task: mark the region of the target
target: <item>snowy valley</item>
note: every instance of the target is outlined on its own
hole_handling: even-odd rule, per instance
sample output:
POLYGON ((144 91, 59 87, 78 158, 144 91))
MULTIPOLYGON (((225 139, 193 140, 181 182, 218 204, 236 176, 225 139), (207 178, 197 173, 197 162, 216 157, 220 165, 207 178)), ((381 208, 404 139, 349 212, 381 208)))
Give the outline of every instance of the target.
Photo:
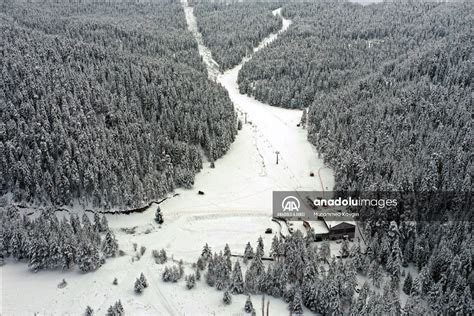
POLYGON ((469 315, 473 313, 474 263, 471 192, 472 158, 472 44, 469 23, 473 10, 473 3, 387 2, 362 5, 343 1, 285 2, 243 2, 151 0, 142 2, 94 1, 62 3, 12 0, 0 5, 2 90, 0 97, 0 217, 2 224, 0 247, 0 315, 197 315, 469 315), (310 209, 337 214, 347 210, 362 211, 355 220, 334 220, 328 215, 290 220, 275 214, 275 191, 315 192, 323 197, 374 194, 381 200, 396 196, 401 203, 392 207, 318 208, 306 195, 310 209))

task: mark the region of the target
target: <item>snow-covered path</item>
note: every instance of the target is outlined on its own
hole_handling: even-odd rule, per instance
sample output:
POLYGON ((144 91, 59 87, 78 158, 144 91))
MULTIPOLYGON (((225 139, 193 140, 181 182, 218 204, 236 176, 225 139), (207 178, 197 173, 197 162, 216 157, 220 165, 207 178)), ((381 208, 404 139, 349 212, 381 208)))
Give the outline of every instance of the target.
POLYGON ((212 58, 212 54, 210 50, 204 45, 202 36, 198 29, 196 18, 193 11, 193 7, 187 6, 187 4, 183 3, 185 14, 186 19, 188 26, 188 28, 191 32, 195 38, 198 44, 199 53, 203 58, 203 60, 206 65, 208 72, 209 78, 213 80, 216 78, 219 73, 219 66, 216 61, 212 58))
MULTIPOLYGON (((269 106, 238 92, 237 75, 243 64, 253 56, 250 56, 236 67, 217 76, 217 81, 227 89, 242 121, 247 117, 248 123, 243 126, 229 152, 215 163, 216 168, 212 169, 207 166, 196 177, 194 190, 177 190, 180 195, 164 202, 162 208, 168 216, 181 216, 185 213, 228 213, 233 215, 239 213, 257 213, 271 217, 272 203, 272 190, 330 190, 334 184, 333 171, 323 165, 323 161, 319 159, 316 150, 307 140, 307 131, 296 126, 301 119, 302 111, 269 106), (276 164, 276 151, 279 151, 279 164, 276 164), (197 190, 205 191, 205 195, 197 195, 197 190), (309 177, 311 171, 320 177, 309 177)), ((279 32, 269 35, 254 51, 258 51, 274 40, 291 25, 291 21, 283 18, 283 26, 279 32)), ((208 54, 209 50, 203 47, 202 38, 198 35, 199 49, 210 72, 215 72, 215 63, 208 54)), ((193 34, 199 34, 191 8, 185 7, 188 24, 193 34)), ((281 8, 272 12, 280 16, 281 8)))
MULTIPOLYGON (((214 251, 221 251, 227 242, 234 254, 242 253, 247 242, 255 243, 259 236, 264 237, 265 251, 269 250, 273 234, 264 234, 265 228, 272 227, 274 235, 280 228, 272 220, 272 190, 321 190, 321 182, 329 190, 333 187, 334 179, 332 171, 324 166, 313 146, 306 139, 306 130, 297 127, 303 112, 269 106, 239 93, 236 79, 242 64, 222 74, 215 73, 216 66, 208 49, 204 47, 197 31, 196 22, 191 8, 185 8, 187 21, 191 30, 198 38, 199 50, 210 69, 209 74, 227 89, 242 120, 247 112, 247 120, 253 122, 244 125, 227 154, 215 162, 216 168, 212 170, 207 163, 196 177, 193 190, 180 189, 176 191, 179 195, 168 199, 160 205, 166 222, 160 227, 153 221, 156 204, 144 213, 128 215, 108 215, 110 226, 116 234, 121 250, 125 251, 125 256, 107 260, 105 265, 93 273, 83 274, 76 271, 42 271, 36 274, 29 272, 26 265, 9 262, 0 269, 0 314, 11 315, 82 315, 87 305, 91 306, 97 315, 103 315, 111 304, 120 299, 128 315, 241 315, 246 297, 242 295, 234 296, 232 305, 227 306, 222 303, 222 293, 200 281, 193 290, 186 290, 183 280, 176 284, 169 284, 161 282, 161 275, 165 265, 156 265, 151 255, 151 249, 164 249, 175 259, 184 261, 187 273, 192 272, 191 263, 196 261, 204 244, 208 243, 214 251), (142 271, 151 285, 142 295, 136 295, 133 291, 133 283, 142 271), (134 244, 148 248, 140 260, 135 259, 134 244), (62 290, 56 286, 64 277, 69 285, 62 290), (112 281, 117 276, 119 285, 112 285, 112 281), (276 151, 280 152, 278 166, 276 162, 276 151), (309 176, 310 170, 322 178, 309 176), (125 232, 122 228, 131 228, 134 232, 125 232), (198 195, 197 190, 203 190, 206 195, 198 195)), ((270 298, 270 315, 288 315, 285 301, 270 298)), ((278 34, 271 34, 255 50, 260 49, 277 38, 278 34)), ((282 33, 290 26, 291 21, 283 19, 282 33)), ((258 307, 261 298, 255 295, 252 300, 258 307)), ((275 10, 273 14, 280 14, 280 10, 275 10)))

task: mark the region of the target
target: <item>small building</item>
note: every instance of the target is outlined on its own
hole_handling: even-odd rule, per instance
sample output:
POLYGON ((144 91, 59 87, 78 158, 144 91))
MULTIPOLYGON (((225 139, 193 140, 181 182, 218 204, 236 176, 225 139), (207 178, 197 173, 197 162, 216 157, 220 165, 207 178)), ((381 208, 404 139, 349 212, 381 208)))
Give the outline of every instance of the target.
POLYGON ((334 240, 335 239, 341 239, 345 237, 346 236, 352 240, 355 236, 355 230, 356 226, 355 222, 351 221, 341 221, 323 220, 326 225, 329 231, 329 238, 334 240))

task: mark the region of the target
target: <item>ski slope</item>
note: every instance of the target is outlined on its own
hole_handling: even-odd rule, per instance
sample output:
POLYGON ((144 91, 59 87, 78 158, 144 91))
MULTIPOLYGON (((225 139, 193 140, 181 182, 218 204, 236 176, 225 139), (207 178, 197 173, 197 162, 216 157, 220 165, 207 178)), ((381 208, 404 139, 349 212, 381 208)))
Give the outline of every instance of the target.
MULTIPOLYGON (((187 274, 191 272, 191 264, 196 261, 204 244, 208 243, 214 251, 221 251, 228 242, 233 254, 242 254, 247 241, 251 242, 254 247, 259 236, 264 238, 265 250, 268 254, 273 235, 279 232, 279 226, 272 221, 272 190, 330 190, 334 184, 333 172, 318 158, 316 150, 307 140, 305 130, 296 126, 302 116, 302 111, 271 107, 238 92, 237 75, 243 64, 219 75, 208 49, 203 46, 191 8, 185 8, 189 28, 197 38, 200 52, 209 68, 209 75, 226 88, 242 121, 247 120, 228 153, 216 162, 213 170, 207 162, 202 171, 196 176, 194 188, 190 190, 179 189, 176 196, 170 198, 160 204, 165 221, 161 227, 154 222, 155 204, 143 213, 127 215, 108 215, 109 225, 114 231, 125 256, 109 259, 105 265, 93 273, 83 274, 77 271, 42 271, 35 274, 30 272, 25 264, 17 264, 9 261, 1 268, 0 281, 2 296, 0 303, 0 315, 82 315, 87 305, 91 306, 97 315, 104 315, 111 304, 120 299, 127 315, 239 315, 244 313, 243 308, 246 299, 244 295, 233 296, 233 303, 227 307, 222 301, 223 293, 207 286, 201 278, 193 290, 187 290, 183 281, 173 284, 164 283, 160 278, 165 266, 156 264, 151 256, 152 249, 165 249, 170 257, 184 261, 187 274), (151 285, 142 294, 137 296, 133 291, 133 283, 142 271, 151 285), (135 259, 134 244, 148 248, 139 261, 135 259), (61 290, 56 286, 64 278, 69 284, 61 290), (273 234, 264 234, 265 228, 273 228, 273 234), (114 277, 118 278, 119 285, 111 285, 114 277), (279 163, 276 164, 276 151, 279 151, 279 163), (124 232, 122 228, 133 229, 132 233, 124 232), (197 190, 203 190, 205 195, 198 195, 197 190), (320 176, 309 177, 311 171, 320 176)), ((288 315, 287 305, 283 300, 270 298, 270 315, 288 315)), ((278 32, 267 37, 254 51, 258 51, 278 37, 278 32)), ((261 297, 257 295, 252 297, 254 306, 259 312, 261 297)), ((283 19, 282 33, 291 25, 291 21, 283 19)), ((280 16, 281 8, 272 12, 280 16)))

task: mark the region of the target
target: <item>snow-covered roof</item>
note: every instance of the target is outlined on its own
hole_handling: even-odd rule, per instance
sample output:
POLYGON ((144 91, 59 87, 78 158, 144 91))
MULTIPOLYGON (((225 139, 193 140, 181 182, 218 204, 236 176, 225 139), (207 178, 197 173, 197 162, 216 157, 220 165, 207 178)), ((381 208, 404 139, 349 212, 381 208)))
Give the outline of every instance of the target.
POLYGON ((353 221, 345 220, 324 220, 329 228, 331 228, 343 223, 347 223, 347 224, 355 226, 357 224, 353 221))
POLYGON ((315 234, 325 234, 329 233, 329 231, 327 227, 322 220, 316 220, 314 221, 307 221, 310 226, 310 227, 314 229, 315 234))

